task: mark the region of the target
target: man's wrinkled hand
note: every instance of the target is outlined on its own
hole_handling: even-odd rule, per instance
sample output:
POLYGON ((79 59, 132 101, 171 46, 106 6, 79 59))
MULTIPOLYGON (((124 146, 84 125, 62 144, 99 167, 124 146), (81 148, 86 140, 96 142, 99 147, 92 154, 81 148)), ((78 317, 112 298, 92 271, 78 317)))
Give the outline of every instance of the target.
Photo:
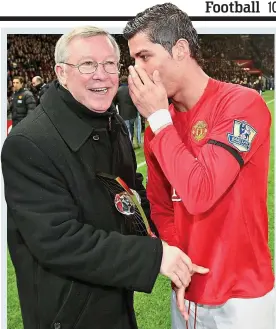
MULTIPOLYGON (((178 287, 175 285, 174 284, 173 289, 175 292, 176 296, 176 300, 177 306, 180 312, 186 321, 188 321, 189 317, 189 314, 185 306, 185 293, 186 287, 184 286, 178 287)), ((201 274, 207 274, 209 271, 210 270, 201 266, 195 265, 197 264, 192 264, 192 275, 196 273, 201 274)))
POLYGON ((161 274, 168 277, 178 288, 181 288, 182 286, 187 287, 190 283, 193 270, 192 262, 188 256, 182 251, 178 248, 173 246, 169 246, 166 242, 162 241, 163 249, 163 253, 160 271, 161 274))

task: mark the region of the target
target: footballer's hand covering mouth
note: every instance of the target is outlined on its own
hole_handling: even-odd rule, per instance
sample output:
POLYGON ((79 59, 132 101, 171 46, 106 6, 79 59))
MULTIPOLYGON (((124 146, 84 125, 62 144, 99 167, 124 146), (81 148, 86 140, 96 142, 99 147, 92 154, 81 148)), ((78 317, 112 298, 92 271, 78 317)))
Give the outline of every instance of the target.
POLYGON ((161 81, 159 72, 156 69, 153 73, 152 80, 149 76, 145 70, 138 66, 129 66, 129 75, 128 79, 129 89, 130 95, 134 103, 139 111, 143 117, 147 118, 151 115, 157 111, 161 109, 168 109, 169 105, 166 91, 164 86, 161 81))

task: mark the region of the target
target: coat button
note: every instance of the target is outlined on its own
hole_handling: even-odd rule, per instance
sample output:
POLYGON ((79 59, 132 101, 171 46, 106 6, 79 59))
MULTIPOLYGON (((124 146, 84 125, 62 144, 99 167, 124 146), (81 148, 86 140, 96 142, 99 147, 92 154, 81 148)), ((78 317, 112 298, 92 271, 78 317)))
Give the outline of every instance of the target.
POLYGON ((95 135, 92 137, 94 141, 98 141, 100 139, 99 135, 95 135))
POLYGON ((60 322, 56 322, 55 324, 54 322, 54 329, 61 329, 61 323, 60 322))

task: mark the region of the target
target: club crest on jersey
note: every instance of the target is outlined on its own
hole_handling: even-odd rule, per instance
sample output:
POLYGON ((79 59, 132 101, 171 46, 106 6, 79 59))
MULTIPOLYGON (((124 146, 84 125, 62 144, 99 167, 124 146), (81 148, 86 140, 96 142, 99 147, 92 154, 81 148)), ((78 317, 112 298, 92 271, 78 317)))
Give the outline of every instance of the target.
POLYGON ((245 121, 234 120, 233 128, 233 132, 227 134, 228 140, 230 144, 231 144, 241 152, 245 152, 249 151, 253 140, 257 132, 254 128, 245 121))
POLYGON ((200 141, 206 137, 208 129, 207 130, 208 126, 207 123, 204 121, 199 121, 193 126, 192 131, 192 135, 195 141, 200 141))

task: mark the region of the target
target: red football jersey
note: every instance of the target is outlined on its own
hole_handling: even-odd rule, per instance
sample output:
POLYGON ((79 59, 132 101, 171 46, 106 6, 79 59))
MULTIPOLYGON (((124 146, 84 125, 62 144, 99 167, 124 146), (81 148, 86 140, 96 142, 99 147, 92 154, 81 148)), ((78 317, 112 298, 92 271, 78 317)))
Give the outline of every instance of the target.
POLYGON ((252 298, 262 296, 273 288, 274 280, 268 241, 267 189, 269 164, 271 116, 269 110, 261 96, 254 90, 237 85, 220 82, 210 78, 204 93, 195 106, 187 112, 178 112, 170 105, 173 124, 165 128, 155 136, 148 127, 145 134, 145 153, 148 171, 147 195, 151 204, 151 216, 157 227, 161 238, 170 244, 180 247, 191 259, 193 263, 209 268, 210 272, 206 275, 195 274, 184 297, 194 302, 210 305, 215 305, 223 303, 230 298, 252 298))

